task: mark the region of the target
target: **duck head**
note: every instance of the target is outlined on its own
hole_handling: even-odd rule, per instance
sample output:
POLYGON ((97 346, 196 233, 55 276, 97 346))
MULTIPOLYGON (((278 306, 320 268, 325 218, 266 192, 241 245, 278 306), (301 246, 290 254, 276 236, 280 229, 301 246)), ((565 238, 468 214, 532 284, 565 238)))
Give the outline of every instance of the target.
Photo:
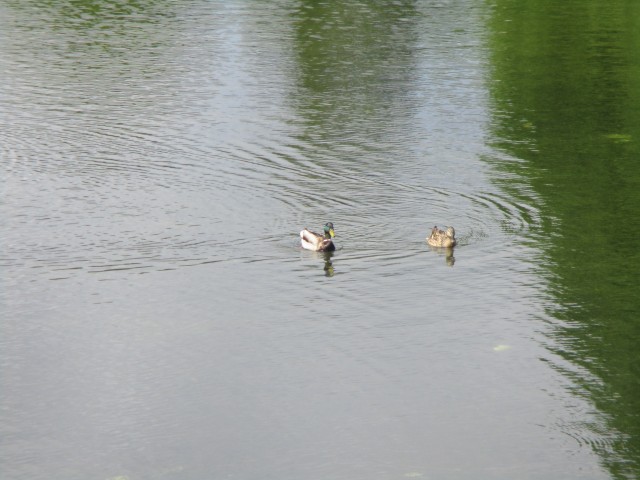
POLYGON ((324 232, 325 238, 330 239, 335 237, 335 235, 333 223, 329 222, 325 224, 324 228, 324 232))

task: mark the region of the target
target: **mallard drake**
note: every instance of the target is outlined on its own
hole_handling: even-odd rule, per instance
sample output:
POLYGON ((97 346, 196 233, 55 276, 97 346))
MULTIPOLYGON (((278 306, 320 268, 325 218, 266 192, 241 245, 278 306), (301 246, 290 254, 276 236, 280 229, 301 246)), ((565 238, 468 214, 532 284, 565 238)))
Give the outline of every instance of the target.
POLYGON ((439 230, 437 226, 434 226, 430 234, 426 239, 428 244, 435 247, 445 247, 449 248, 456 245, 455 232, 454 228, 449 226, 445 231, 439 230))
POLYGON ((335 246, 332 240, 335 236, 333 223, 329 222, 324 225, 324 236, 311 231, 306 228, 300 232, 301 242, 302 247, 309 250, 325 252, 326 251, 335 251, 335 246))

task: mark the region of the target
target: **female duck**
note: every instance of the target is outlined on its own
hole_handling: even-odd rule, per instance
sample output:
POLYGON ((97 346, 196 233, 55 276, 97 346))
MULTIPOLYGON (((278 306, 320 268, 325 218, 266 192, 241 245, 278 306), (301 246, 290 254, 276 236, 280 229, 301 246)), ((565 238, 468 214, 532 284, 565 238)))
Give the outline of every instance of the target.
POLYGON ((306 228, 300 232, 301 242, 302 247, 309 250, 324 252, 329 251, 335 251, 335 246, 332 240, 335 236, 334 228, 332 223, 328 222, 324 227, 324 236, 311 231, 306 228))
POLYGON ((449 226, 445 231, 439 230, 437 226, 434 226, 428 238, 427 236, 427 243, 434 247, 441 247, 450 248, 456 245, 455 232, 454 228, 449 226))

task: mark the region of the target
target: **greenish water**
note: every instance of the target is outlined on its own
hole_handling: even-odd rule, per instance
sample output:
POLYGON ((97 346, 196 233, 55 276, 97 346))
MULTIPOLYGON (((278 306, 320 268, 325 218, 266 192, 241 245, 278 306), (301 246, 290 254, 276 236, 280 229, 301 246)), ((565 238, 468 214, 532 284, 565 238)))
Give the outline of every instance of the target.
POLYGON ((0 472, 3 479, 295 479, 574 480, 637 479, 640 471, 640 3, 633 1, 384 1, 32 0, 0 0, 0 334, 0 472), (327 257, 300 249, 298 231, 304 227, 317 229, 328 220, 336 225, 337 251, 327 257), (434 225, 454 225, 460 242, 453 252, 430 249, 424 239, 434 225))
MULTIPOLYGON (((587 397, 606 415, 608 427, 618 433, 611 445, 621 461, 602 456, 614 477, 635 478, 640 470, 640 350, 640 159, 640 10, 636 2, 535 2, 528 4, 495 1, 490 22, 492 128, 494 145, 518 161, 502 163, 503 169, 524 178, 536 196, 542 220, 532 240, 543 246, 539 266, 550 281, 550 291, 558 303, 549 313, 555 319, 550 348, 572 364, 582 367, 584 372, 576 375, 577 394, 587 397)), ((515 196, 521 195, 517 188, 506 187, 515 196)))

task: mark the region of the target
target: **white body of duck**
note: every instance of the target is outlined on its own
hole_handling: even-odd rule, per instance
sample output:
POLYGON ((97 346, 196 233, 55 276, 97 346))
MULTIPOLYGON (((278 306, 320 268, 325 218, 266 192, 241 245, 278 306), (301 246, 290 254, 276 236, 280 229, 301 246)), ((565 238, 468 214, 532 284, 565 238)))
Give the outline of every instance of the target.
POLYGON ((335 236, 333 225, 330 221, 324 227, 324 235, 319 234, 311 231, 306 228, 300 232, 301 242, 301 246, 305 249, 322 252, 335 250, 335 246, 332 240, 335 236))
POLYGON ((446 230, 439 230, 437 226, 434 226, 430 234, 426 239, 428 244, 435 247, 441 247, 450 248, 456 245, 455 235, 455 231, 453 227, 447 227, 446 230))

